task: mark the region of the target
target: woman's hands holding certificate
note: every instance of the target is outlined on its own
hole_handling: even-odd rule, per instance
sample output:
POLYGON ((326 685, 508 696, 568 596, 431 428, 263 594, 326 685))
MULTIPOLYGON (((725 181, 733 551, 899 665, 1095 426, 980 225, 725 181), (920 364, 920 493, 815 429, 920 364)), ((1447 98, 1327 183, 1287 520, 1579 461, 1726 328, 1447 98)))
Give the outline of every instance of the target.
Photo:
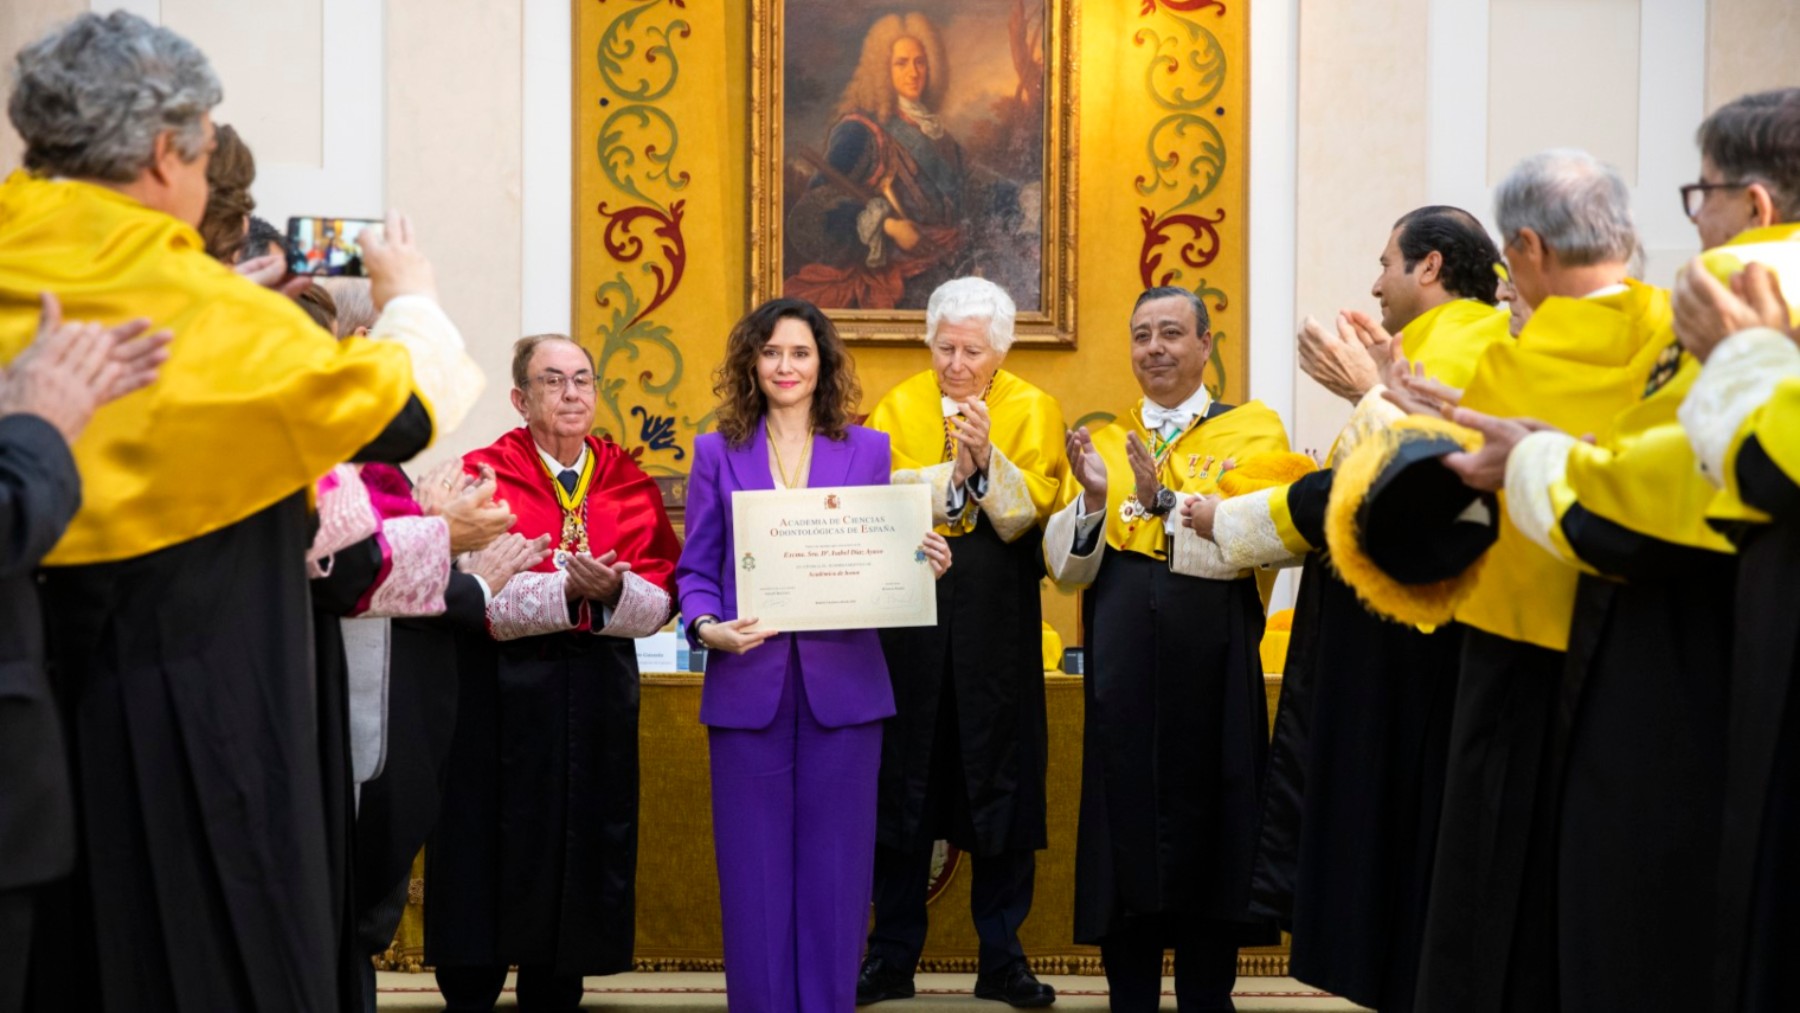
POLYGON ((696 634, 696 638, 707 648, 742 655, 758 646, 780 632, 772 629, 754 628, 759 621, 753 616, 734 620, 707 622, 696 634))
POLYGON ((921 547, 934 572, 934 578, 941 578, 952 565, 952 554, 947 539, 935 530, 927 533, 921 547))

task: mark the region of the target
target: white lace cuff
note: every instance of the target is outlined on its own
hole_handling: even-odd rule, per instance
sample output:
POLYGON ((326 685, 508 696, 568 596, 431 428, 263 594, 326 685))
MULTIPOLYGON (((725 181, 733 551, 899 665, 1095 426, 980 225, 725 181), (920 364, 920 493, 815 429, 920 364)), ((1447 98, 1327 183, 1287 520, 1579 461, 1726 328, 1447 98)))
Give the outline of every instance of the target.
POLYGON ((1297 558, 1283 543, 1268 504, 1278 489, 1273 487, 1248 494, 1225 499, 1218 504, 1214 515, 1212 540, 1221 550, 1222 562, 1240 567, 1258 567, 1284 564, 1297 558))
POLYGON ((619 603, 611 608, 605 619, 605 625, 592 631, 597 635, 630 638, 644 637, 656 632, 667 622, 670 612, 670 597, 664 590, 633 572, 627 571, 624 576, 619 603))
POLYGON ((567 574, 563 571, 519 573, 510 578, 500 592, 489 602, 486 615, 489 630, 494 639, 503 641, 573 629, 576 625, 569 616, 566 589, 567 574))
POLYGON ((372 616, 409 617, 441 615, 445 610, 445 595, 450 575, 449 527, 442 517, 393 517, 383 523, 381 533, 389 550, 388 574, 374 589, 364 614, 372 616))
POLYGON ((1339 434, 1330 455, 1332 467, 1347 459, 1351 452, 1368 436, 1383 431, 1406 415, 1404 411, 1383 397, 1386 387, 1377 383, 1357 404, 1350 418, 1339 434))
MULTIPOLYGON (((1088 586, 1097 576, 1107 547, 1104 534, 1095 540, 1095 548, 1085 556, 1076 555, 1074 550, 1082 534, 1091 529, 1091 525, 1085 529, 1078 523, 1083 503, 1082 495, 1078 494, 1066 507, 1052 515, 1047 524, 1043 547, 1048 572, 1052 580, 1061 586, 1072 589, 1088 586)), ((1104 521, 1104 511, 1091 516, 1104 521)))
POLYGON ((958 529, 974 505, 968 496, 963 497, 959 508, 953 510, 951 506, 955 461, 915 469, 904 469, 894 472, 890 480, 892 484, 928 484, 932 490, 931 500, 934 526, 950 526, 958 529))
MULTIPOLYGON (((1231 580, 1241 576, 1244 567, 1226 560, 1219 545, 1200 536, 1184 523, 1174 525, 1169 544, 1169 562, 1171 570, 1179 574, 1217 580, 1231 580)), ((1185 503, 1193 498, 1193 494, 1178 494, 1178 502, 1172 515, 1178 517, 1185 503)))
POLYGON ((1785 335, 1773 329, 1759 328, 1737 333, 1717 345, 1677 413, 1700 462, 1701 470, 1714 486, 1724 486, 1726 459, 1736 435, 1749 415, 1769 400, 1781 380, 1800 374, 1800 349, 1785 335))
POLYGON ((1020 469, 997 448, 990 447, 988 478, 985 490, 975 490, 977 502, 1002 540, 1011 543, 1031 528, 1037 520, 1036 508, 1031 498, 1029 488, 1020 469))
POLYGON ((403 345, 411 355, 414 385, 427 402, 434 417, 433 441, 456 429, 476 402, 485 384, 485 377, 467 353, 461 333, 434 299, 419 294, 391 298, 370 331, 370 340, 388 340, 403 345))
POLYGON ((313 542, 305 555, 308 577, 315 580, 331 573, 332 558, 336 553, 376 534, 381 522, 357 470, 353 465, 343 464, 336 467, 317 483, 317 508, 319 526, 313 542))
POLYGON ((886 263, 886 235, 882 226, 893 210, 885 198, 878 197, 869 201, 857 217, 858 238, 868 249, 865 264, 870 267, 880 267, 886 263))
POLYGON ((1565 552, 1556 545, 1551 533, 1559 522, 1551 491, 1565 479, 1569 453, 1578 441, 1567 434, 1553 431, 1541 431, 1530 434, 1515 445, 1508 459, 1505 479, 1506 507, 1509 518, 1521 534, 1556 558, 1565 558, 1565 552))

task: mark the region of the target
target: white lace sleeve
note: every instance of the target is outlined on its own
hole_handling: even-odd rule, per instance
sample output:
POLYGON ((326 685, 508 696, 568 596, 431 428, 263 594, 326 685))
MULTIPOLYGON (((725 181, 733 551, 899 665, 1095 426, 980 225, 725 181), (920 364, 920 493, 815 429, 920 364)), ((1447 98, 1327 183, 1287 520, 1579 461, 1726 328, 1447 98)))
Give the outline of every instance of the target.
POLYGON ((507 640, 573 629, 576 625, 569 615, 565 589, 567 577, 565 571, 520 573, 510 578, 500 592, 489 602, 486 615, 490 634, 497 640, 507 640))

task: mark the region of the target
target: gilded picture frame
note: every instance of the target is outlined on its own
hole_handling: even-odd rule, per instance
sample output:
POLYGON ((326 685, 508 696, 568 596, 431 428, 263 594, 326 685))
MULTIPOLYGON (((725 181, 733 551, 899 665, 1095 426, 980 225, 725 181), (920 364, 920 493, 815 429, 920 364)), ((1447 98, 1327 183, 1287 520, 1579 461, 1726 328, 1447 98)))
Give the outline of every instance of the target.
POLYGON ((953 275, 981 274, 1007 289, 1018 305, 1014 339, 1021 344, 1071 348, 1075 346, 1078 14, 1075 0, 751 0, 750 291, 753 303, 784 294, 811 299, 830 315, 845 340, 860 344, 902 344, 920 340, 929 290, 953 275))

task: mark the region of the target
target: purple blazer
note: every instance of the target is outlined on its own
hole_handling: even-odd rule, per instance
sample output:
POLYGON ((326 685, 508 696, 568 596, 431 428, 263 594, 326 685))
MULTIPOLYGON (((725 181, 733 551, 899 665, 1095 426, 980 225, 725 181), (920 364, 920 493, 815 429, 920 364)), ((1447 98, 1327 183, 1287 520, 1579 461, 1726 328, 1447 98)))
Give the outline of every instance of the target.
MULTIPOLYGON (((709 650, 699 718, 708 726, 758 730, 772 723, 780 700, 791 645, 797 645, 801 683, 814 716, 825 727, 843 727, 885 719, 897 711, 877 631, 865 629, 780 634, 743 655, 709 650)), ((686 542, 675 572, 681 610, 688 619, 711 613, 727 621, 737 618, 731 493, 774 489, 764 425, 761 421, 744 446, 732 448, 719 433, 707 433, 696 439, 686 506, 686 542)), ((842 442, 815 435, 808 486, 887 485, 891 471, 888 434, 853 425, 842 442)))

